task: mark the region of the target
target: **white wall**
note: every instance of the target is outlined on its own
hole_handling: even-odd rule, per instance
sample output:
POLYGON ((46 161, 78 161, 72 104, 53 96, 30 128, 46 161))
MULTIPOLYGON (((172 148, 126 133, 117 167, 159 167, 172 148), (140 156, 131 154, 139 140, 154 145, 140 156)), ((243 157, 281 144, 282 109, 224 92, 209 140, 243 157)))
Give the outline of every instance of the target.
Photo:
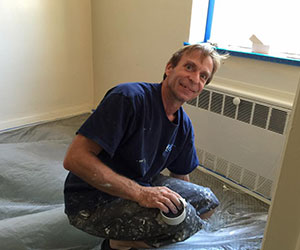
POLYGON ((140 0, 92 0, 93 36, 94 71, 95 93, 95 106, 100 101, 107 90, 118 83, 130 81, 137 81, 160 82, 164 72, 165 65, 173 52, 183 45, 183 42, 188 41, 192 0, 179 1, 169 0, 150 0, 152 1, 140 0))
POLYGON ((0 0, 0 7, 0 85, 0 129, 8 128, 33 122, 61 117, 90 110, 93 104, 92 46, 91 29, 91 6, 90 1, 72 0, 0 0))

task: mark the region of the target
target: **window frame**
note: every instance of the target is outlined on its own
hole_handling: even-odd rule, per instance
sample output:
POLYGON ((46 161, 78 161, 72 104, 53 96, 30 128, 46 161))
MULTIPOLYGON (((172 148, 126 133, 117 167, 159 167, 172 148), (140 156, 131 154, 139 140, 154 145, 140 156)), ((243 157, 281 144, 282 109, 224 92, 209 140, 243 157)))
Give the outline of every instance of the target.
MULTIPOLYGON (((221 53, 228 53, 233 56, 241 57, 259 60, 277 63, 285 64, 295 66, 300 66, 300 59, 284 57, 272 56, 274 55, 267 54, 255 53, 249 50, 250 51, 235 50, 224 48, 222 48, 216 47, 216 50, 221 53)), ((211 36, 211 33, 213 17, 214 12, 215 0, 208 0, 208 5, 206 22, 205 29, 204 39, 202 43, 208 43, 211 36)), ((184 43, 185 45, 190 43, 184 43)))

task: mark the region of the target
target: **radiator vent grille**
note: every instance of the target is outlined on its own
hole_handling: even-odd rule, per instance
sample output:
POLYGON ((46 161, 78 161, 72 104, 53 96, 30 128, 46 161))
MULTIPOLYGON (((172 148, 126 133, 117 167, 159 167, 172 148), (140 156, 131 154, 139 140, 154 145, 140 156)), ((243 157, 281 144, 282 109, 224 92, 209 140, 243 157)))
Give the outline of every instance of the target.
POLYGON ((255 104, 255 106, 253 118, 252 124, 259 127, 264 128, 266 128, 267 120, 268 122, 269 107, 268 107, 264 105, 259 104, 255 104))
POLYGON ((238 113, 237 120, 248 123, 250 123, 251 115, 251 114, 253 103, 248 101, 242 100, 241 101, 238 107, 238 113))
POLYGON ((197 148, 197 154, 199 161, 199 162, 202 166, 204 163, 204 150, 201 150, 197 148))
POLYGON ((230 162, 202 149, 197 148, 197 152, 199 160, 201 165, 208 169, 209 169, 217 174, 222 176, 248 189, 253 192, 254 192, 268 199, 271 199, 271 193, 273 181, 269 179, 259 175, 254 172, 240 166, 234 163, 230 162))
POLYGON ((266 197, 271 197, 271 193, 272 187, 273 182, 271 180, 264 178, 266 177, 260 176, 259 175, 258 182, 257 192, 265 196, 266 197))
POLYGON ((276 107, 269 105, 265 103, 259 103, 254 100, 248 100, 241 98, 239 105, 235 105, 233 101, 235 97, 230 95, 209 90, 203 90, 200 95, 196 98, 188 102, 187 103, 196 107, 210 111, 236 120, 242 122, 250 124, 254 126, 274 132, 280 134, 285 134, 286 126, 290 111, 281 109, 280 107, 276 107))
POLYGON ((214 167, 215 157, 216 159, 215 155, 207 152, 205 152, 205 154, 204 165, 208 168, 212 170, 214 170, 214 167))
POLYGON ((256 181, 257 174, 252 171, 246 170, 248 169, 244 169, 243 175, 241 183, 242 185, 247 187, 252 190, 254 190, 255 189, 256 181))
POLYGON ((239 166, 235 164, 231 164, 229 170, 228 174, 228 178, 229 178, 240 184, 241 183, 242 167, 239 166))
POLYGON ((218 158, 217 161, 216 168, 216 172, 217 172, 224 176, 227 176, 228 166, 228 161, 225 160, 221 158, 218 158))
POLYGON ((274 132, 278 133, 283 134, 286 121, 287 115, 288 114, 284 111, 273 108, 271 114, 270 121, 268 129, 274 132))
POLYGON ((223 112, 224 116, 226 116, 234 119, 235 117, 236 111, 236 107, 233 103, 233 100, 234 98, 230 96, 226 96, 225 98, 224 113, 223 112))
POLYGON ((200 95, 201 95, 201 98, 198 97, 199 101, 198 102, 198 107, 204 109, 208 110, 209 106, 210 95, 210 91, 204 90, 203 90, 200 95))
POLYGON ((210 110, 213 112, 221 114, 222 110, 223 99, 223 95, 218 93, 213 92, 212 94, 211 101, 211 105, 210 110))

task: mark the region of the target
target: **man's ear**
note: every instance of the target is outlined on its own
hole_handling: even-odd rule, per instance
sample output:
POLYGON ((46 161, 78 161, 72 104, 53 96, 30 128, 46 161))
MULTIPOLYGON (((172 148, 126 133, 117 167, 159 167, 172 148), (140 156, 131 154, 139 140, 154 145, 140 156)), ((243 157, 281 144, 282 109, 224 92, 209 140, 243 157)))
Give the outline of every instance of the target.
POLYGON ((165 74, 168 76, 173 69, 173 67, 171 63, 168 63, 165 68, 165 74))

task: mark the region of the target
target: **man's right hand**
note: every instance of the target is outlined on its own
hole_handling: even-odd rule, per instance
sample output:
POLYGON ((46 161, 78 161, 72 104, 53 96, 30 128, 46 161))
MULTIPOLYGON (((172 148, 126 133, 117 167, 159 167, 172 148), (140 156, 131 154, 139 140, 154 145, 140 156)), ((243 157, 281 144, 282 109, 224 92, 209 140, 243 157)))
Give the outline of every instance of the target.
POLYGON ((147 187, 141 186, 137 201, 139 204, 141 206, 149 208, 158 208, 167 214, 170 210, 175 214, 179 211, 177 210, 182 208, 182 205, 180 201, 182 198, 179 194, 173 191, 167 187, 162 186, 156 187, 147 187))

